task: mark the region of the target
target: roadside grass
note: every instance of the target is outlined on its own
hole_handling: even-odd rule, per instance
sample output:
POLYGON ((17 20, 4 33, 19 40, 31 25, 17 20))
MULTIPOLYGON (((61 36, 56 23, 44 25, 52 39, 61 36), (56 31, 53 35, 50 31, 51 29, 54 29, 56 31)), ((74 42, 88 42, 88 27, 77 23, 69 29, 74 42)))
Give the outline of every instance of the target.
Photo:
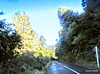
POLYGON ((26 53, 18 57, 11 60, 10 61, 10 62, 5 63, 1 63, 0 66, 0 74, 45 74, 45 73, 48 69, 51 63, 50 59, 47 57, 39 56, 36 58, 34 57, 32 53, 27 53, 26 55, 26 53))
POLYGON ((89 67, 96 68, 97 68, 97 64, 95 59, 94 63, 93 61, 88 61, 81 59, 75 63, 78 64, 89 67))
POLYGON ((51 60, 50 63, 49 61, 45 67, 44 68, 44 72, 45 70, 46 72, 51 64, 51 60))
MULTIPOLYGON (((47 63, 48 64, 41 69, 43 70, 33 69, 28 69, 23 72, 14 70, 11 71, 10 69, 12 68, 6 70, 6 68, 4 68, 0 70, 0 74, 4 73, 2 74, 6 73, 3 71, 7 71, 6 74, 13 74, 11 73, 18 74, 45 74, 45 73, 48 69, 51 64, 51 61, 47 63)), ((0 69, 2 66, 3 65, 0 65, 0 69)), ((32 67, 31 66, 31 68, 32 68, 32 67)))
POLYGON ((97 62, 95 58, 95 61, 90 61, 92 60, 88 61, 86 59, 82 59, 82 58, 76 60, 72 60, 71 57, 69 58, 70 55, 68 54, 66 54, 60 58, 59 61, 62 61, 71 63, 75 64, 73 63, 77 64, 82 65, 87 67, 98 68, 97 66, 97 62), (71 60, 71 61, 70 62, 70 60, 71 60))
POLYGON ((21 72, 18 74, 45 74, 45 73, 48 69, 51 64, 51 60, 50 62, 48 62, 46 66, 44 66, 43 70, 34 69, 32 70, 26 70, 25 72, 21 72))

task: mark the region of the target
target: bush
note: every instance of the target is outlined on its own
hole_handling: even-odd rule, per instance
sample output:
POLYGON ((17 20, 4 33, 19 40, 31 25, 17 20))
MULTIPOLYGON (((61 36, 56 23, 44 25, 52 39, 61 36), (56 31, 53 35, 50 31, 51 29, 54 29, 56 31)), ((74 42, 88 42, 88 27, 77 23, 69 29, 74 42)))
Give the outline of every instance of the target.
POLYGON ((12 58, 16 57, 18 53, 19 52, 14 51, 14 50, 19 44, 21 40, 20 38, 22 37, 16 32, 16 31, 11 28, 12 27, 10 26, 14 24, 7 24, 5 22, 1 21, 0 22, 0 62, 2 62, 10 60, 12 58), (13 32, 12 33, 12 34, 9 33, 13 32))

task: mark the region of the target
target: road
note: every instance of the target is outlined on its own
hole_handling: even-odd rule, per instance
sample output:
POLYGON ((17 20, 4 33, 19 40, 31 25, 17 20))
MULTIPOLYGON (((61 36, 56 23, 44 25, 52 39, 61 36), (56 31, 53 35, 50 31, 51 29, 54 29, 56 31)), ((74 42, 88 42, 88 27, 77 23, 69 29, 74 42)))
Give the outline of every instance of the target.
POLYGON ((87 67, 79 65, 68 63, 57 61, 52 61, 52 62, 49 68, 46 72, 45 74, 100 74, 100 70, 98 69, 87 67))

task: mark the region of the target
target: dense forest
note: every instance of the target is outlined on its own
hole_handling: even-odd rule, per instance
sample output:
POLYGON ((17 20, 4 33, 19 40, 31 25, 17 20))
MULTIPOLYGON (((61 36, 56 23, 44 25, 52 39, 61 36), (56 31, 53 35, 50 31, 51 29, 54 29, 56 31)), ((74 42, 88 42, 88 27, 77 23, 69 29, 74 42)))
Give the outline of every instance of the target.
POLYGON ((87 66, 96 67, 97 67, 95 55, 95 51, 94 53, 93 49, 96 45, 99 49, 100 47, 100 11, 99 13, 100 9, 100 1, 98 0, 82 0, 82 4, 81 4, 83 8, 84 12, 80 13, 80 14, 77 12, 75 12, 65 7, 60 7, 58 10, 58 17, 60 21, 60 23, 62 27, 59 31, 58 33, 59 35, 59 42, 58 40, 56 51, 55 50, 57 57, 58 55, 59 60, 65 61, 67 62, 79 64, 87 66))
MULTIPOLYGON (((46 43, 46 39, 42 36, 44 35, 39 35, 37 32, 32 29, 31 24, 29 20, 29 18, 24 11, 22 14, 20 11, 19 13, 15 13, 13 16, 13 22, 9 23, 6 23, 5 20, 1 20, 0 23, 0 74, 2 73, 3 74, 44 74, 50 64, 51 60, 51 58, 58 58, 56 57, 55 57, 55 53, 54 49, 56 48, 55 45, 47 45, 46 43)), ((0 13, 1 14, 3 14, 3 12, 0 13)))

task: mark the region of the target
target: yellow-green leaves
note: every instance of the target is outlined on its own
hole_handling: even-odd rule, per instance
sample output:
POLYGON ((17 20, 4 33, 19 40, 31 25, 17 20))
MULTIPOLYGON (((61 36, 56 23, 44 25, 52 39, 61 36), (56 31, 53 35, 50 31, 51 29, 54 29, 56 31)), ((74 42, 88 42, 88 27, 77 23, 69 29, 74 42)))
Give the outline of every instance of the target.
POLYGON ((58 17, 60 17, 69 9, 65 7, 64 7, 60 7, 58 10, 58 17))
POLYGON ((47 56, 48 57, 54 57, 54 52, 53 52, 47 49, 50 49, 45 46, 46 44, 46 39, 42 36, 44 35, 40 35, 40 38, 38 34, 39 33, 34 32, 34 31, 31 26, 29 20, 28 15, 27 17, 24 11, 22 15, 22 13, 16 13, 14 16, 13 24, 14 23, 15 24, 15 28, 21 36, 22 41, 21 41, 23 45, 20 52, 19 50, 20 49, 16 49, 19 51, 19 53, 23 54, 21 53, 29 51, 30 52, 34 52, 34 56, 36 57, 40 55, 41 53, 43 57, 47 56))

